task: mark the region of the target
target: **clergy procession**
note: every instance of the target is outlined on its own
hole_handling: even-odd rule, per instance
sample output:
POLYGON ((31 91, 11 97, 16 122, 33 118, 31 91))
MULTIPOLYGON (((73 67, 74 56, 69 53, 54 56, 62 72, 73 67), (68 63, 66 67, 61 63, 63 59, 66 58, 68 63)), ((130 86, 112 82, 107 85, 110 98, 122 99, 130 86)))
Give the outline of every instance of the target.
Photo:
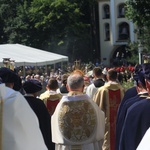
POLYGON ((71 71, 61 71, 61 73, 53 70, 50 74, 28 74, 24 77, 18 74, 18 72, 6 67, 0 67, 0 150, 150 150, 150 116, 150 63, 143 64, 139 64, 127 70, 125 67, 115 68, 104 68, 100 66, 92 66, 90 73, 79 68, 75 68, 71 71), (134 82, 133 86, 127 89, 123 86, 123 82, 134 82))

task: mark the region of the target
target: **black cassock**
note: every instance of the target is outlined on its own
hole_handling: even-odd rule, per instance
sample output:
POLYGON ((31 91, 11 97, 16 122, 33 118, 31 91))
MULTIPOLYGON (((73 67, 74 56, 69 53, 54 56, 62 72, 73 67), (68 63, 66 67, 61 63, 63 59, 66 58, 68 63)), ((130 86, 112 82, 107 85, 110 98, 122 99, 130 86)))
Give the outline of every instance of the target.
POLYGON ((55 145, 56 144, 52 143, 51 134, 51 118, 45 105, 43 101, 39 99, 32 96, 24 96, 27 101, 32 109, 35 113, 37 117, 39 122, 39 126, 45 142, 46 147, 47 145, 48 150, 53 150, 55 149, 55 145))
POLYGON ((141 100, 138 102, 137 102, 131 106, 130 107, 127 111, 126 117, 124 123, 122 130, 121 136, 120 137, 119 150, 136 150, 136 149, 143 137, 145 133, 150 126, 150 98, 148 99, 149 98, 141 100))
POLYGON ((139 102, 141 100, 145 99, 148 95, 148 93, 141 93, 143 94, 139 94, 133 97, 126 100, 123 105, 121 110, 120 111, 119 117, 118 115, 117 117, 116 132, 116 141, 115 150, 119 150, 119 146, 120 138, 121 134, 125 119, 128 108, 137 102, 139 102))
MULTIPOLYGON (((138 94, 135 86, 131 88, 130 88, 126 91, 122 100, 119 106, 118 111, 118 115, 117 113, 118 117, 120 115, 120 111, 121 111, 123 106, 127 99, 131 98, 137 95, 138 94)), ((118 120, 117 119, 117 121, 118 121, 118 120)))

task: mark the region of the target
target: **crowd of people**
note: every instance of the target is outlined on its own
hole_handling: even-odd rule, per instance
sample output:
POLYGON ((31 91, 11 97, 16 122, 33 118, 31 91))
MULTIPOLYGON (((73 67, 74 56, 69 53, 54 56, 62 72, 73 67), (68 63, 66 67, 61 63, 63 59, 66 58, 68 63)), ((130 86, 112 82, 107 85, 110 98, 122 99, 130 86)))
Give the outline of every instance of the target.
POLYGON ((126 68, 124 66, 117 68, 102 68, 99 66, 94 66, 90 72, 77 68, 68 72, 51 71, 49 75, 45 74, 29 74, 24 77, 20 76, 14 71, 5 67, 0 68, 0 140, 0 150, 22 150, 26 149, 31 150, 137 150, 149 150, 150 146, 148 139, 150 135, 149 129, 150 125, 149 112, 150 103, 149 99, 150 89, 150 63, 144 64, 126 68), (122 82, 134 81, 134 85, 127 90, 123 87, 122 82))

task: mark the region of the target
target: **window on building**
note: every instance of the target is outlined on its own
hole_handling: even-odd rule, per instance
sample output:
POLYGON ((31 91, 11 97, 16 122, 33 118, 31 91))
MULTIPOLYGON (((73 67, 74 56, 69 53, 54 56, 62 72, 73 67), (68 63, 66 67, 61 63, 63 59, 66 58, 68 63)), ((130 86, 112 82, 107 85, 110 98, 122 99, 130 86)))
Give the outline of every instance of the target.
POLYGON ((106 6, 105 4, 103 8, 104 10, 104 14, 103 18, 106 19, 110 18, 110 8, 108 4, 106 4, 106 6))
POLYGON ((128 23, 124 22, 120 24, 119 27, 119 31, 118 35, 119 35, 118 39, 121 40, 128 40, 129 38, 129 27, 128 23))
POLYGON ((124 8, 125 5, 124 4, 120 4, 118 8, 118 17, 120 18, 124 18, 125 16, 125 6, 124 8))
POLYGON ((105 26, 105 41, 109 41, 110 39, 110 27, 109 23, 106 23, 105 26))

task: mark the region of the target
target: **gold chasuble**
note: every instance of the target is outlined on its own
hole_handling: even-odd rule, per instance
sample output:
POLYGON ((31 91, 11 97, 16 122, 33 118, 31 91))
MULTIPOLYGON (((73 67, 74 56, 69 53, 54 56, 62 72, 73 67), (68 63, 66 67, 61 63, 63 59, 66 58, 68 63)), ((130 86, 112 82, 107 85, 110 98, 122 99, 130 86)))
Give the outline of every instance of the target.
POLYGON ((86 149, 93 150, 100 150, 101 148, 101 140, 103 139, 104 135, 104 114, 90 98, 86 95, 82 93, 78 92, 70 92, 69 91, 68 96, 63 96, 63 97, 57 106, 55 111, 52 117, 51 123, 52 127, 52 140, 55 144, 56 142, 55 149, 58 150, 65 150, 63 149, 72 150, 88 150, 86 149))
POLYGON ((44 92, 44 93, 40 95, 40 99, 43 100, 43 101, 45 104, 50 115, 50 116, 53 115, 54 112, 57 105, 62 97, 63 96, 59 93, 52 93, 49 91, 48 91, 44 92))
MULTIPOLYGON (((72 144, 72 149, 81 150, 81 145, 76 143, 81 143, 87 140, 96 132, 96 128, 97 120, 95 111, 92 105, 85 99, 78 101, 67 101, 63 103, 59 113, 59 125, 60 131, 64 137, 68 140, 73 142, 77 144, 73 145, 72 144)), ((79 95, 82 93, 78 92, 71 92, 67 95, 73 96, 74 95, 79 95)))
POLYGON ((97 104, 102 110, 105 114, 105 132, 104 141, 102 149, 105 150, 114 150, 115 148, 115 137, 116 123, 116 119, 118 108, 119 105, 124 95, 124 91, 125 92, 122 86, 116 82, 109 82, 104 85, 105 86, 100 87, 96 93, 95 92, 94 100, 97 104))
POLYGON ((0 150, 2 150, 2 133, 3 119, 3 101, 1 97, 0 98, 0 150))

